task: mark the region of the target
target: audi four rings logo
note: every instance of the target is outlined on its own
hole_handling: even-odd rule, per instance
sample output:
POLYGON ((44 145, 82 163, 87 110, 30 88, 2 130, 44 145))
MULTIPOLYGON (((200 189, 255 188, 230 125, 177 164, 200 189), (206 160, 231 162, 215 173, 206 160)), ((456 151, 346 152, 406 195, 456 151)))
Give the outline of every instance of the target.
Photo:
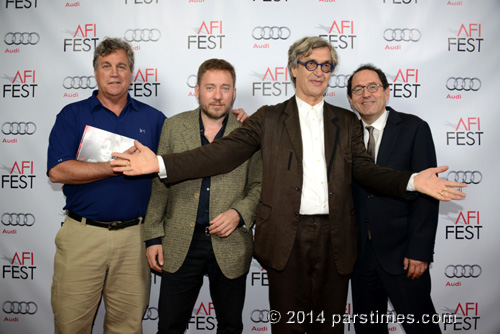
POLYGON ((479 78, 450 77, 447 81, 446 83, 446 87, 448 90, 467 91, 478 91, 481 87, 482 84, 479 78))
POLYGON ((253 310, 251 314, 251 320, 255 323, 268 323, 269 321, 269 317, 270 313, 269 310, 253 310))
POLYGON ((415 42, 419 41, 421 37, 421 33, 420 30, 414 28, 392 29, 389 28, 384 31, 383 38, 387 41, 399 41, 397 42, 404 41, 408 42, 410 41, 415 42))
POLYGON ((476 278, 480 276, 482 272, 482 268, 478 265, 476 264, 474 265, 450 265, 446 267, 445 272, 445 276, 449 278, 476 278))
POLYGON ((276 40, 280 39, 284 40, 288 39, 291 35, 291 30, 287 27, 283 26, 281 27, 275 26, 269 27, 271 26, 258 26, 253 29, 252 37, 257 40, 269 40, 271 39, 276 40))
POLYGON ((35 133, 37 129, 37 127, 35 123, 31 122, 4 122, 1 130, 4 135, 31 135, 35 133))
POLYGON ((478 171, 450 171, 447 175, 447 180, 451 181, 460 182, 467 184, 479 184, 482 180, 482 173, 478 171))
POLYGON ((192 88, 196 88, 195 87, 197 83, 197 75, 190 75, 187 80, 187 83, 188 87, 192 88))
POLYGON ((35 222, 35 218, 33 214, 29 213, 26 214, 22 213, 4 213, 1 218, 1 221, 3 225, 8 226, 32 226, 35 222))
POLYGON ((348 80, 350 76, 351 75, 331 75, 329 81, 328 87, 333 88, 346 88, 348 84, 348 80))
POLYGON ((125 40, 129 42, 148 42, 150 41, 155 42, 159 40, 161 36, 161 31, 155 28, 153 29, 130 29, 126 30, 124 37, 125 40))
POLYGON ((97 87, 97 83, 95 77, 93 76, 67 76, 63 81, 63 87, 67 89, 93 89, 97 87))
POLYGON ((151 308, 148 308, 143 318, 143 320, 157 320, 159 317, 158 309, 154 307, 149 307, 151 308))
POLYGON ((34 32, 29 33, 27 32, 22 32, 24 33, 18 32, 10 32, 5 35, 4 40, 5 44, 10 45, 33 45, 37 44, 40 40, 40 37, 38 33, 34 32))
POLYGON ((2 308, 3 311, 8 314, 27 314, 31 315, 36 313, 38 309, 38 308, 37 304, 31 301, 27 302, 25 301, 16 302, 18 301, 5 301, 2 308))

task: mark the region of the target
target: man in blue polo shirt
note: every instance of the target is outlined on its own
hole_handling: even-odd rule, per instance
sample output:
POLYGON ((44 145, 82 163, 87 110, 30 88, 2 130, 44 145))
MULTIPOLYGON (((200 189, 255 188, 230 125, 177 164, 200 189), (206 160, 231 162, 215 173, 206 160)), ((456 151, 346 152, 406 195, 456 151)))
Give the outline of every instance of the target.
POLYGON ((86 162, 75 160, 86 125, 92 126, 140 141, 156 152, 165 116, 161 112, 130 97, 128 91, 133 76, 134 54, 129 44, 119 39, 109 38, 104 40, 96 47, 93 62, 98 89, 88 99, 67 105, 58 115, 49 140, 47 172, 52 182, 64 184, 63 191, 66 198, 65 209, 67 213, 64 223, 56 237, 56 250, 52 291, 52 306, 54 314, 56 333, 90 333, 95 315, 102 294, 106 310, 104 325, 105 333, 142 333, 142 317, 149 301, 150 273, 145 254, 145 247, 142 241, 142 218, 145 213, 151 191, 151 176, 129 177, 113 172, 108 162, 86 162))

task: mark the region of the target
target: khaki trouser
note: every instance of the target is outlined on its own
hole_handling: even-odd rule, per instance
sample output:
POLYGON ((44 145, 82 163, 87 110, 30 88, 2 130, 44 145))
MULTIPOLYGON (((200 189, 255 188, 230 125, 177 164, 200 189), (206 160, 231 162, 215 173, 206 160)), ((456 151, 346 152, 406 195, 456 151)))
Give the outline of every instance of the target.
POLYGON ((104 322, 104 333, 111 334, 142 333, 142 318, 149 300, 150 282, 150 272, 145 255, 145 246, 142 240, 142 224, 112 231, 105 228, 86 225, 84 218, 81 223, 66 216, 64 224, 57 234, 55 242, 57 248, 55 257, 51 301, 54 314, 55 334, 88 334, 92 332, 92 325, 102 295, 106 311, 104 322))

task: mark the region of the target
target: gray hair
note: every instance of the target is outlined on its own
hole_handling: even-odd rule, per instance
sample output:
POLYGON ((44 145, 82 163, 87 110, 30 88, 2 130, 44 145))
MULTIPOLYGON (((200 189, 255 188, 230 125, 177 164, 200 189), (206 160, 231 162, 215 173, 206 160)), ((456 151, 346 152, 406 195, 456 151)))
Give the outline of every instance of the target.
POLYGON ((327 47, 330 51, 331 57, 331 61, 335 68, 338 63, 338 57, 336 52, 333 46, 326 40, 320 37, 314 36, 309 37, 305 37, 296 41, 296 42, 291 45, 288 52, 288 68, 291 79, 294 85, 296 84, 296 80, 291 71, 291 68, 295 68, 298 67, 298 62, 301 57, 306 57, 310 55, 314 49, 318 48, 327 47))

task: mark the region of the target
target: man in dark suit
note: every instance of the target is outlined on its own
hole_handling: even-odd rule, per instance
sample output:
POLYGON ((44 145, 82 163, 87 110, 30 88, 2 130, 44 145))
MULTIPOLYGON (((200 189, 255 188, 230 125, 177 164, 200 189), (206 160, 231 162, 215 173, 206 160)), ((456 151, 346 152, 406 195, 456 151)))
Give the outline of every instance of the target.
MULTIPOLYGON (((438 219, 438 201, 423 194, 411 201, 393 197, 375 195, 353 182, 353 194, 358 226, 358 261, 352 276, 353 311, 357 315, 387 314, 387 300, 390 299, 396 313, 414 316, 418 322, 411 324, 411 320, 402 323, 406 333, 441 333, 438 325, 431 322, 425 325, 422 316, 427 314, 428 320, 436 312, 431 299, 431 283, 428 266, 433 259, 433 251, 438 219)), ((397 170, 409 170, 417 172, 436 165, 436 156, 432 136, 428 124, 416 116, 398 112, 385 105, 391 93, 386 76, 380 69, 370 65, 364 65, 354 71, 348 82, 347 93, 352 107, 360 114, 364 131, 364 141, 377 164, 397 170)), ((355 323, 356 334, 380 334, 389 332, 387 322, 373 321, 355 323)))
MULTIPOLYGON (((133 154, 112 153, 126 160, 113 163, 114 170, 133 175, 160 171, 160 166, 166 167, 167 182, 177 182, 184 179, 227 173, 249 158, 260 148, 262 153, 263 173, 261 197, 257 209, 254 255, 268 271, 270 308, 276 312, 270 312, 273 333, 343 333, 343 323, 332 326, 332 316, 344 316, 349 277, 356 261, 357 233, 351 190, 351 179, 385 195, 405 197, 410 178, 412 172, 399 172, 376 166, 364 147, 359 121, 353 113, 324 102, 323 95, 328 86, 329 78, 337 62, 337 55, 332 45, 320 37, 305 37, 295 42, 289 49, 288 67, 297 95, 279 105, 262 107, 240 127, 227 136, 195 150, 159 157, 136 141, 137 151, 133 154), (307 314, 307 321, 299 317, 307 314)), ((446 167, 428 169, 413 178, 416 189, 433 195, 443 200, 458 199, 463 194, 451 187, 465 185, 439 179, 434 174, 445 171, 446 167)))

